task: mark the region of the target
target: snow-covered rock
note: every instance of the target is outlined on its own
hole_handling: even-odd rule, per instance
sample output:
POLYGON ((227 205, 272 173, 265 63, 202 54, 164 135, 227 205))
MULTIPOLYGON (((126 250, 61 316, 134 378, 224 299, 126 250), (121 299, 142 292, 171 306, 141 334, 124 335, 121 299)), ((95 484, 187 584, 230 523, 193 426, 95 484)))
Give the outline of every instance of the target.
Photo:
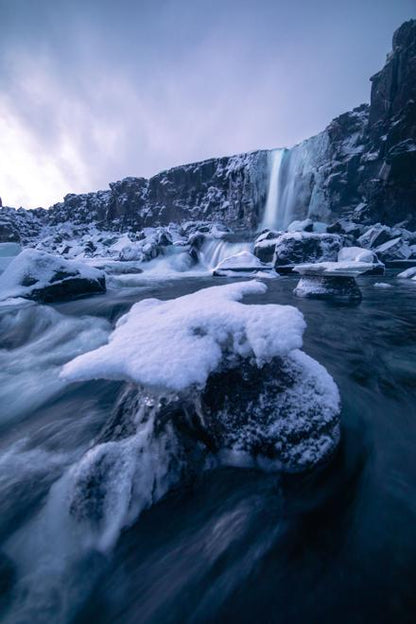
POLYGON ((141 422, 154 422, 154 431, 167 425, 176 429, 175 445, 180 431, 188 430, 200 449, 202 444, 206 454, 214 454, 228 462, 244 460, 270 462, 276 467, 291 471, 304 470, 327 458, 334 449, 339 438, 339 396, 335 384, 324 368, 300 350, 305 323, 300 312, 291 306, 271 305, 244 305, 240 301, 244 295, 263 294, 267 289, 263 283, 251 281, 210 288, 170 301, 150 299, 139 302, 119 321, 107 345, 74 359, 62 368, 63 379, 75 381, 98 378, 129 380, 138 386, 127 414, 131 427, 139 410, 151 412, 141 422), (143 393, 155 392, 157 399, 143 401, 143 393))
POLYGON ((362 295, 354 277, 346 275, 326 275, 323 273, 320 275, 304 275, 302 276, 293 292, 297 296, 302 298, 325 299, 330 299, 338 301, 354 303, 361 301, 362 295))
POLYGON ((342 240, 340 236, 333 234, 320 234, 311 232, 294 232, 281 235, 277 240, 274 252, 273 263, 277 271, 292 267, 297 264, 304 263, 332 261, 336 261, 339 252, 342 246, 342 240))
POLYGON ((360 247, 343 247, 338 254, 338 261, 341 262, 345 261, 354 262, 376 263, 378 260, 376 255, 371 251, 367 249, 360 247))
POLYGON ((383 275, 385 271, 385 265, 379 261, 376 254, 372 251, 361 247, 343 247, 338 254, 338 263, 350 262, 367 263, 372 265, 372 268, 365 272, 368 274, 372 274, 383 275))
POLYGON ((313 221, 309 218, 302 220, 297 220, 293 221, 288 225, 287 230, 289 232, 301 232, 303 231, 310 232, 314 231, 314 226, 313 221))
POLYGON ((382 262, 388 262, 402 260, 407 260, 413 254, 408 244, 400 236, 391 240, 390 240, 375 248, 375 252, 382 262))
POLYGON ((213 269, 213 276, 242 276, 264 271, 269 273, 271 270, 271 266, 261 262, 255 255, 248 251, 244 250, 240 252, 224 259, 213 269))
POLYGON ((272 262, 273 256, 277 241, 281 234, 282 233, 270 230, 265 230, 267 231, 261 233, 255 240, 254 245, 254 254, 263 262, 272 262))
POLYGON ((391 239, 391 231, 389 227, 378 223, 369 228, 359 237, 357 242, 364 247, 371 249, 391 239))
POLYGON ((31 249, 25 249, 11 261, 0 278, 0 300, 18 297, 26 298, 44 302, 48 302, 65 298, 70 298, 88 294, 102 293, 106 290, 104 274, 100 271, 79 262, 66 260, 47 253, 31 249))
POLYGON ((294 266, 293 270, 302 275, 314 275, 318 276, 322 275, 347 276, 353 276, 368 273, 373 267, 372 263, 344 260, 346 261, 311 263, 305 263, 294 266))
POLYGON ((332 299, 344 302, 356 303, 360 301, 362 297, 361 292, 355 280, 355 276, 371 272, 373 265, 369 263, 353 261, 343 261, 339 262, 326 262, 311 264, 302 264, 294 267, 294 271, 298 273, 302 276, 297 285, 294 291, 295 295, 303 298, 332 299))
POLYGON ((398 278, 403 279, 411 279, 416 281, 416 266, 409 268, 397 275, 398 278))
POLYGON ((353 240, 359 237, 363 230, 363 226, 354 222, 350 221, 346 219, 340 219, 326 227, 329 234, 330 233, 341 234, 348 237, 353 240))

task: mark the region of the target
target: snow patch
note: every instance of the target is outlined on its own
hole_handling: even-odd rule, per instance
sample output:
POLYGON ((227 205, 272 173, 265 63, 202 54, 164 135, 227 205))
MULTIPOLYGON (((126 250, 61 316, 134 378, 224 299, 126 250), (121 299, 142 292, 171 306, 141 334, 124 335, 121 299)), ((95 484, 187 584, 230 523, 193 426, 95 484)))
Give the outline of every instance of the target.
POLYGON ((203 388, 210 373, 218 369, 223 358, 231 358, 236 355, 254 358, 259 366, 277 356, 283 357, 293 350, 302 346, 302 335, 306 326, 302 315, 295 307, 276 305, 245 305, 239 302, 246 295, 264 294, 268 287, 259 281, 251 281, 210 288, 170 301, 147 299, 135 304, 129 312, 120 319, 107 345, 77 358, 64 366, 61 376, 67 380, 74 381, 100 378, 129 380, 147 386, 160 387, 170 390, 179 391, 193 385, 203 388))

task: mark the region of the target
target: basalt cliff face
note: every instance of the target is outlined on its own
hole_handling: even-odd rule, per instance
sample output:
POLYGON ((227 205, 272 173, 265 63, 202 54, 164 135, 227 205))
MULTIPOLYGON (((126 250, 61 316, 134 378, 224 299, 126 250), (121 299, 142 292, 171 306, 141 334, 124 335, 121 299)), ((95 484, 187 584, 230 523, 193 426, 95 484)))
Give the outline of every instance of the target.
POLYGON ((308 217, 330 223, 340 218, 349 218, 362 223, 373 223, 380 222, 390 225, 401 223, 412 229, 416 229, 416 20, 410 20, 402 25, 394 34, 392 51, 388 56, 384 68, 371 78, 372 85, 370 105, 364 104, 334 119, 323 132, 299 144, 285 152, 280 171, 281 198, 290 220, 308 217))
POLYGON ((147 226, 164 225, 174 222, 178 223, 192 220, 219 221, 237 228, 254 229, 259 221, 266 198, 268 186, 268 152, 264 150, 230 157, 224 157, 176 167, 158 174, 150 179, 130 177, 110 184, 110 190, 78 195, 67 195, 62 203, 54 205, 50 210, 50 219, 53 224, 69 220, 81 223, 95 221, 109 226, 141 228, 147 226))
MULTIPOLYGON (((324 131, 284 152, 279 171, 280 209, 285 211, 286 226, 291 220, 309 218, 330 223, 340 218, 348 218, 361 223, 381 222, 390 225, 401 223, 410 229, 416 229, 416 20, 409 20, 394 33, 392 51, 388 56, 384 68, 371 78, 372 85, 370 105, 365 104, 334 119, 324 131)), ((220 221, 235 229, 256 230, 261 223, 270 183, 272 151, 263 150, 235 156, 218 158, 177 167, 160 173, 149 179, 130 177, 110 184, 110 189, 81 195, 70 194, 46 211, 25 211, 31 229, 40 221, 56 225, 62 222, 87 223, 93 222, 108 228, 131 229, 195 220, 220 221)), ((26 219, 21 213, 16 220, 8 208, 0 210, 0 239, 9 240, 16 238, 26 219)))

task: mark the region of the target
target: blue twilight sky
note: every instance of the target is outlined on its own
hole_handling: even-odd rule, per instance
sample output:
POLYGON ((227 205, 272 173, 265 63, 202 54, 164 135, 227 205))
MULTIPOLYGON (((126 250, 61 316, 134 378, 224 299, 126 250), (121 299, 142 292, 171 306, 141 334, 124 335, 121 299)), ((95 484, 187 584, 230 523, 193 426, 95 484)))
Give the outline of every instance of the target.
POLYGON ((369 99, 370 89, 369 77, 381 68, 391 47, 392 33, 402 22, 416 15, 416 0, 179 0, 0 0, 0 193, 4 204, 24 207, 49 206, 68 192, 83 192, 107 187, 108 182, 130 175, 148 177, 165 168, 192 161, 261 148, 289 146, 323 129, 333 117, 369 99))

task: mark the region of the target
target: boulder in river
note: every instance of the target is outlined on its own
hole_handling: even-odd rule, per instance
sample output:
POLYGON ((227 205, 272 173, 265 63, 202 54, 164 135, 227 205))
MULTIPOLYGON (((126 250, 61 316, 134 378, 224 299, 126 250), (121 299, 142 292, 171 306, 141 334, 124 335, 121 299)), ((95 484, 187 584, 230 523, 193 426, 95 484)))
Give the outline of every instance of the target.
POLYGON ((274 254, 273 261, 275 268, 278 272, 290 272, 296 264, 306 263, 332 261, 336 261, 338 253, 342 246, 342 238, 336 234, 305 232, 293 232, 283 234, 277 239, 274 254))
POLYGON ((361 301, 362 295, 355 278, 356 275, 364 274, 371 270, 372 265, 368 263, 343 261, 345 262, 333 262, 298 265, 293 269, 302 276, 294 291, 295 295, 303 298, 326 299, 330 299, 343 302, 354 303, 361 301))
POLYGON ((11 261, 0 278, 0 300, 18 297, 35 300, 45 303, 92 294, 104 293, 106 288, 104 273, 95 268, 91 267, 80 262, 66 260, 61 257, 57 257, 50 254, 32 249, 25 249, 11 261))
POLYGON ((101 378, 129 381, 114 412, 91 448, 70 473, 68 499, 72 516, 99 529, 99 544, 104 548, 113 542, 121 528, 132 522, 142 510, 155 502, 172 487, 207 468, 222 465, 246 466, 293 472, 309 470, 332 456, 340 437, 339 415, 340 405, 339 393, 333 379, 321 365, 300 350, 305 323, 302 314, 293 306, 271 305, 244 305, 240 301, 244 295, 263 295, 268 288, 262 282, 251 281, 210 288, 170 301, 147 299, 136 304, 119 320, 107 345, 78 357, 64 366, 61 376, 69 382, 101 378))

